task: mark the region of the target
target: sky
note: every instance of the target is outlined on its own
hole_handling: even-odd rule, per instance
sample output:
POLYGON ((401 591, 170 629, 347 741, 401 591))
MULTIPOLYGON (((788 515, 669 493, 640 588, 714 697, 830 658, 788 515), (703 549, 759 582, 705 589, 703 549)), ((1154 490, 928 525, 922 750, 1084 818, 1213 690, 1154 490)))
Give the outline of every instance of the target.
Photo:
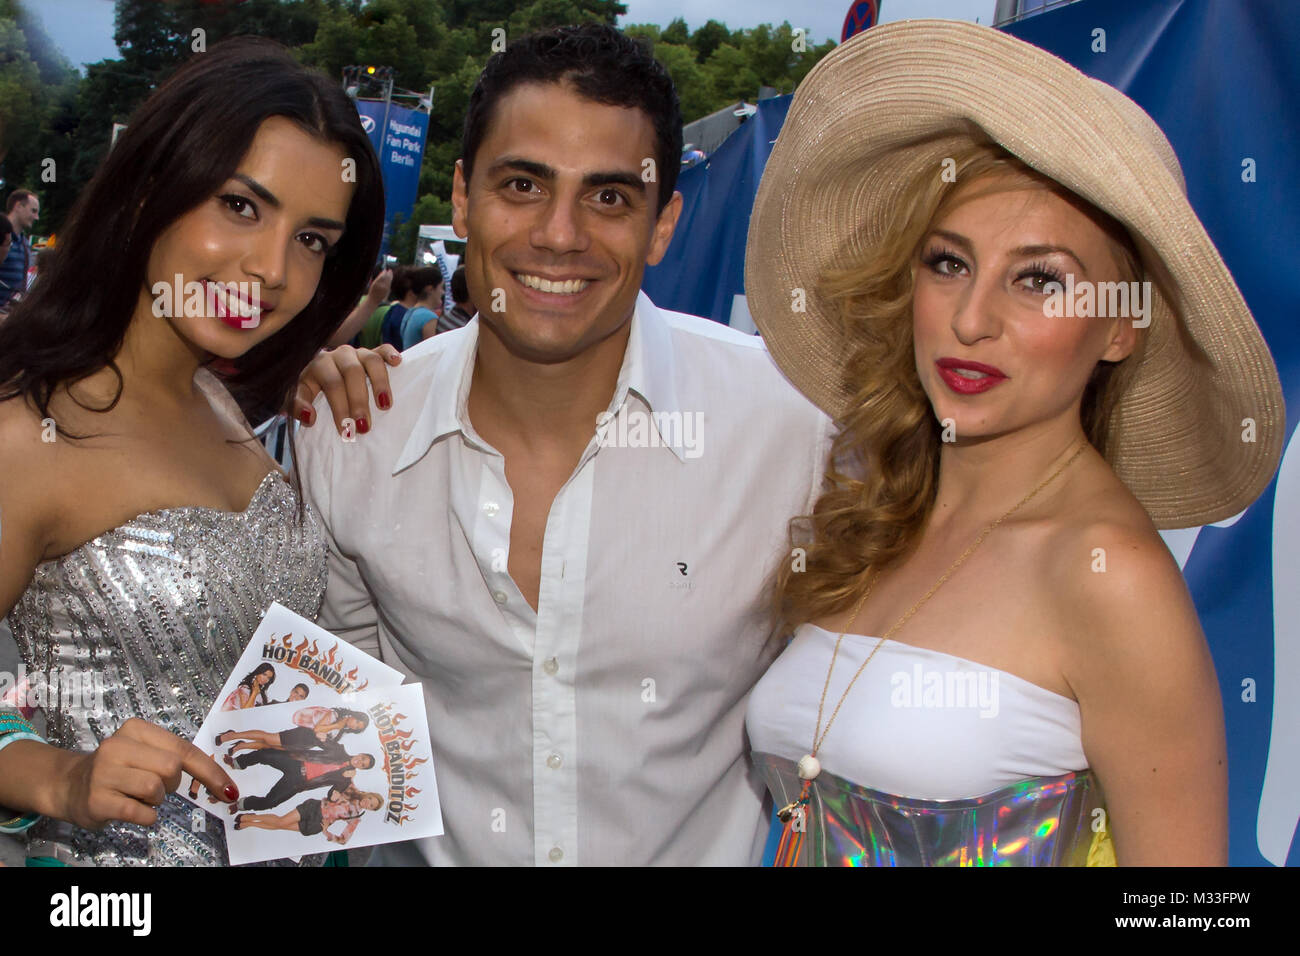
MULTIPOLYGON (((829 38, 837 40, 851 0, 671 0, 622 0, 629 10, 619 23, 654 23, 664 26, 680 15, 692 30, 713 18, 731 29, 752 27, 762 23, 780 24, 785 21, 804 27, 811 42, 821 42, 829 38)), ((51 37, 71 63, 79 67, 86 63, 119 56, 112 38, 114 6, 113 0, 23 0, 25 7, 40 16, 51 37)), ((881 0, 881 22, 917 17, 947 17, 991 22, 995 0, 881 0)))

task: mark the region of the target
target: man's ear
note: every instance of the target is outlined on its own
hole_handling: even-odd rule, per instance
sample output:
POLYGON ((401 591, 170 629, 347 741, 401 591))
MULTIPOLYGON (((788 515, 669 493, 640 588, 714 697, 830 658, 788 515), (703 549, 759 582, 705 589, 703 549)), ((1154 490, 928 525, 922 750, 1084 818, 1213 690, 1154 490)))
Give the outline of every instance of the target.
POLYGON ((467 215, 468 193, 468 183, 464 173, 463 160, 458 159, 454 165, 453 180, 453 187, 451 199, 453 208, 452 225, 457 236, 463 239, 468 237, 467 215))
POLYGON ((666 253, 683 206, 683 199, 680 191, 674 191, 673 196, 659 214, 654 227, 650 248, 647 254, 646 263, 650 266, 658 265, 666 253))

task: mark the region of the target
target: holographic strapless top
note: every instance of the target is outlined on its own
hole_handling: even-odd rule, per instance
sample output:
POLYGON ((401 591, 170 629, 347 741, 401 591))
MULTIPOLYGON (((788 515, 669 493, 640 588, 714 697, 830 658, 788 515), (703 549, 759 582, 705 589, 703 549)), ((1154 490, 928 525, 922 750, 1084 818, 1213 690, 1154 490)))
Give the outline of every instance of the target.
MULTIPOLYGON (((57 559, 43 562, 8 617, 29 678, 45 681, 45 737, 51 743, 70 750, 92 751, 131 717, 139 717, 192 740, 268 606, 275 600, 309 619, 318 614, 326 582, 326 545, 320 520, 309 507, 301 524, 296 521, 298 499, 290 485, 274 470, 265 477, 243 513, 200 507, 180 507, 142 514, 57 559)), ((225 865, 227 858, 223 828, 175 794, 168 794, 153 828, 113 822, 97 833, 45 818, 29 829, 29 857, 53 856, 63 861, 99 865, 225 865)))
MULTIPOLYGON (((951 800, 927 800, 901 797, 862 787, 823 770, 812 783, 802 825, 787 826, 777 853, 776 865, 811 866, 1115 866, 1100 787, 1091 771, 1085 770, 1054 777, 1033 777, 981 796, 951 800)), ((798 799, 803 784, 792 761, 770 754, 756 753, 752 755, 779 808, 798 799)))

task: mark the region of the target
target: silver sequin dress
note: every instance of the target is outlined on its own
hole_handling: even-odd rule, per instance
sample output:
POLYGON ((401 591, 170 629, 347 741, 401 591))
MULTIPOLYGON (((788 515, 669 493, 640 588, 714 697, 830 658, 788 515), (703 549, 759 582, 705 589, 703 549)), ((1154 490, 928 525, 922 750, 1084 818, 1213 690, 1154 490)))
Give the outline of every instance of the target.
MULTIPOLYGON (((60 557, 40 564, 31 583, 8 616, 27 673, 78 675, 82 693, 49 693, 43 708, 48 742, 71 750, 92 751, 132 715, 153 722, 189 740, 195 735, 268 606, 275 600, 309 619, 318 614, 326 583, 326 544, 318 516, 308 507, 301 526, 296 519, 298 500, 291 486, 274 471, 266 475, 243 513, 200 507, 180 507, 143 514, 60 557), (88 683, 103 699, 84 692, 88 683)), ((29 856, 51 855, 57 845, 81 863, 100 865, 224 865, 227 860, 223 827, 175 794, 169 794, 154 828, 113 822, 97 833, 45 818, 29 830, 29 856)), ((63 689, 75 687, 63 676, 63 689)))

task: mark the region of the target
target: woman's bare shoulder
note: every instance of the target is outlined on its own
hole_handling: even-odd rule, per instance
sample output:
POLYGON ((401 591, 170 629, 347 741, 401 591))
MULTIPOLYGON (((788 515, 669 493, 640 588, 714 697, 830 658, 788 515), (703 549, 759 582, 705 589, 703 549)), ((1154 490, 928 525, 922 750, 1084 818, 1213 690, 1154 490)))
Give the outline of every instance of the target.
POLYGON ((1105 574, 1113 561, 1147 561, 1170 556, 1162 538, 1142 505, 1104 461, 1097 457, 1061 499, 1053 504, 1047 533, 1041 539, 1044 552, 1041 556, 1043 570, 1055 580, 1047 582, 1054 587, 1066 585, 1084 569, 1091 575, 1105 574))
POLYGON ((1195 608, 1178 564, 1142 506, 1121 483, 1119 489, 1102 487, 1081 499, 1055 531, 1052 552, 1043 563, 1066 636, 1064 673, 1076 691, 1113 679, 1118 669, 1132 675, 1175 658, 1198 660, 1207 650, 1195 608))
POLYGON ((21 395, 0 401, 0 473, 5 476, 5 487, 10 490, 18 490, 35 479, 39 479, 43 472, 55 467, 54 453, 58 438, 58 428, 53 418, 44 417, 25 396, 21 395))
POLYGON ((23 396, 0 401, 0 481, 0 616, 7 613, 27 585, 45 550, 60 504, 57 432, 23 396))

